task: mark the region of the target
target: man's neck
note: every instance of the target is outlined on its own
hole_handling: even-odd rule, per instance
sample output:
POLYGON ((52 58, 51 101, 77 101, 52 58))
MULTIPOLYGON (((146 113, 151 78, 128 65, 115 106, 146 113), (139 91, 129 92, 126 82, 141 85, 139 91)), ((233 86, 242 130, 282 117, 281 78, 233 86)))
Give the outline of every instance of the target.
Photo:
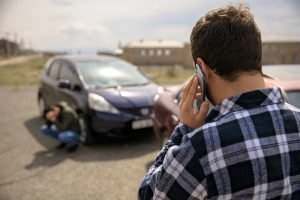
POLYGON ((242 74, 236 81, 232 82, 226 81, 221 79, 217 81, 215 86, 212 86, 213 94, 212 98, 214 104, 219 104, 225 99, 234 96, 236 96, 243 93, 255 90, 262 89, 267 87, 261 74, 256 74, 254 75, 242 74))

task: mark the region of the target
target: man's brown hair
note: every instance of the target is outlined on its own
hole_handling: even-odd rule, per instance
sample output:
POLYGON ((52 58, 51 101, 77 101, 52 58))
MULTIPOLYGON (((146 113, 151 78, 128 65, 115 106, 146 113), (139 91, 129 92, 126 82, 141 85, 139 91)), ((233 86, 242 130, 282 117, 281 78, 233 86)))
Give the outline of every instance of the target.
POLYGON ((238 77, 239 73, 244 72, 261 72, 261 65, 262 49, 261 34, 248 7, 242 5, 234 6, 230 5, 223 8, 210 11, 197 22, 192 31, 191 36, 191 48, 194 61, 200 56, 206 64, 216 73, 226 80, 233 81, 238 77))

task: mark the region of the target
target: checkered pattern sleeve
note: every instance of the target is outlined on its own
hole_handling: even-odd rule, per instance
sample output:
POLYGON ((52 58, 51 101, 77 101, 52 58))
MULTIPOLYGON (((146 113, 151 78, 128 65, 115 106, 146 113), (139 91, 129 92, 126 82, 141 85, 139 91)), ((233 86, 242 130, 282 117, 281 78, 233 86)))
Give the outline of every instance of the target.
POLYGON ((181 124, 180 124, 177 126, 176 127, 171 135, 170 139, 168 141, 164 146, 156 158, 155 161, 154 165, 157 166, 161 165, 164 159, 166 153, 170 147, 174 145, 178 145, 181 143, 182 139, 183 136, 187 133, 193 131, 193 129, 188 127, 188 126, 181 124))
POLYGON ((204 176, 200 169, 201 169, 199 162, 195 162, 196 156, 195 157, 196 151, 192 148, 192 145, 185 135, 194 130, 182 124, 176 127, 170 139, 158 155, 153 166, 149 170, 142 182, 139 192, 139 199, 188 199, 193 197, 198 197, 205 194, 205 190, 200 183, 203 180, 204 176))

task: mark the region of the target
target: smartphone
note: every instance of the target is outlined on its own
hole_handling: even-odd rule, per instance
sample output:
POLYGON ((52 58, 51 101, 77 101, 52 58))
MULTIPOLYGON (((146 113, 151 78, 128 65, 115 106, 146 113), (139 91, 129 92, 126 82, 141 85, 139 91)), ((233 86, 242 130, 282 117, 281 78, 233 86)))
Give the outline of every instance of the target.
POLYGON ((201 98, 202 99, 197 99, 195 105, 196 103, 195 107, 198 109, 200 108, 201 103, 205 101, 206 97, 207 88, 206 84, 206 80, 203 72, 201 68, 197 63, 195 66, 195 75, 197 76, 199 87, 200 85, 202 95, 201 98))

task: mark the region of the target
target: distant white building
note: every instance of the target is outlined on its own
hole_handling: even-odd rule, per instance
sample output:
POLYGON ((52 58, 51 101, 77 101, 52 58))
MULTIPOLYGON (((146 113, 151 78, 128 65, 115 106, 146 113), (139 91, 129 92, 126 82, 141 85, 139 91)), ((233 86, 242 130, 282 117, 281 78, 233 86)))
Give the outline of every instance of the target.
POLYGON ((185 48, 186 44, 182 42, 166 40, 140 40, 138 41, 133 41, 122 47, 123 53, 122 58, 137 65, 184 65, 183 61, 186 53, 185 48))
MULTIPOLYGON (((123 52, 121 56, 124 59, 137 65, 180 65, 188 67, 193 67, 193 63, 190 44, 176 41, 160 40, 141 40, 128 43, 128 44, 122 47, 123 52)), ((262 64, 300 64, 300 58, 299 54, 300 50, 300 41, 264 41, 262 47, 262 64)))

